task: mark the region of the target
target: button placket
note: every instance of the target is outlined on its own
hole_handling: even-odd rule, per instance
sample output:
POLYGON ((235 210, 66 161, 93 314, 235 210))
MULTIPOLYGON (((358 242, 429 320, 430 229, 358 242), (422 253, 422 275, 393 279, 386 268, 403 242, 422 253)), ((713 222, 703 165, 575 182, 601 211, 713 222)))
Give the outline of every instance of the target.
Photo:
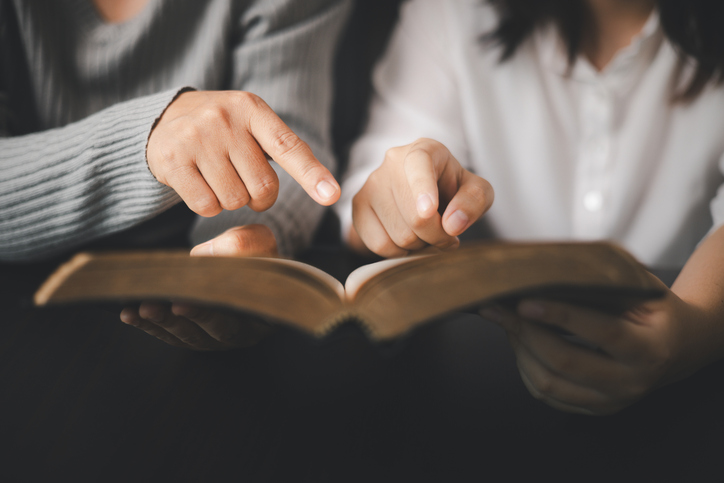
POLYGON ((612 100, 604 84, 598 81, 585 86, 582 108, 582 134, 574 193, 574 236, 581 238, 598 238, 604 235, 604 223, 608 190, 607 173, 609 169, 611 154, 611 146, 612 100))

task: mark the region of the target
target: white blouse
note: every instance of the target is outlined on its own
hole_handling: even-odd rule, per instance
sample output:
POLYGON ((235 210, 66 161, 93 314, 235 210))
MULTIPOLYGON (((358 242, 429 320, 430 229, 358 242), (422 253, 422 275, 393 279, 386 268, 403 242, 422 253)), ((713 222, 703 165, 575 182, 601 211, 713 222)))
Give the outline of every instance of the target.
POLYGON ((536 32, 507 62, 499 63, 500 48, 482 43, 479 37, 495 28, 496 12, 484 0, 411 0, 403 6, 400 20, 386 53, 374 74, 375 95, 366 132, 353 148, 338 210, 345 235, 351 226, 351 199, 382 161, 386 150, 426 136, 441 141, 466 168, 489 180, 495 189, 495 202, 484 218, 498 238, 516 240, 611 239, 623 245, 643 262, 655 267, 681 267, 706 233, 724 222, 724 87, 711 85, 691 103, 672 103, 673 85, 685 86, 693 71, 693 63, 680 64, 678 55, 664 35, 655 12, 629 47, 621 50, 603 72, 597 72, 583 56, 570 68, 564 44, 553 27, 536 32))

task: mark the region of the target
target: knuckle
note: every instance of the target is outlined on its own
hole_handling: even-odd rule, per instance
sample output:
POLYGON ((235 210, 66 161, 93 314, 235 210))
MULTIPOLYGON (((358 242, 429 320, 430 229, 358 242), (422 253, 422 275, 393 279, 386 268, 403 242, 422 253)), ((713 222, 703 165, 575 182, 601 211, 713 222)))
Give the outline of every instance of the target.
POLYGON ((397 235, 396 245, 402 248, 409 249, 418 244, 419 240, 418 236, 410 229, 406 229, 397 235))
POLYGON ((385 240, 380 238, 372 238, 374 239, 366 240, 365 243, 369 249, 378 255, 382 255, 390 247, 391 243, 389 240, 385 240))
POLYGON ((266 107, 266 103, 258 96, 250 92, 244 91, 239 91, 234 93, 233 99, 239 104, 244 107, 254 109, 258 109, 266 107))
POLYGON ((394 256, 402 250, 390 239, 384 239, 380 237, 369 241, 367 245, 370 250, 379 255, 385 257, 389 257, 394 256))
POLYGON ((353 196, 352 203, 352 208, 354 213, 356 213, 367 205, 367 201, 366 197, 364 193, 365 189, 364 190, 364 186, 358 193, 353 196))
POLYGON ((371 195, 370 190, 367 189, 368 185, 365 185, 357 194, 353 196, 352 203, 352 208, 353 212, 356 216, 353 218, 357 219, 364 213, 370 212, 372 210, 371 205, 371 195))
POLYGON ((468 195, 473 202, 477 206, 482 206, 486 204, 487 198, 487 192, 486 188, 483 183, 473 183, 468 189, 468 195))
POLYGON ((196 141, 203 138, 202 128, 195 122, 182 122, 178 121, 179 126, 174 130, 174 134, 171 138, 170 144, 178 149, 182 148, 190 141, 196 141))
POLYGON ((423 147, 415 147, 408 152, 404 159, 404 165, 406 172, 414 171, 418 171, 432 165, 432 156, 429 150, 423 147))
POLYGON ((275 176, 263 176, 256 179, 254 183, 249 188, 252 198, 261 202, 269 202, 273 203, 276 199, 279 187, 278 184, 278 178, 275 176))
POLYGON ((156 177, 162 183, 167 184, 174 171, 185 166, 184 163, 185 160, 183 154, 185 150, 180 139, 176 137, 172 137, 161 144, 157 150, 158 156, 153 159, 149 159, 149 166, 156 177))
POLYGON ((175 163, 167 167, 166 173, 166 177, 170 182, 179 183, 188 183, 192 180, 196 173, 196 169, 192 164, 188 164, 175 163))
POLYGON ((424 229, 430 225, 430 219, 426 219, 421 217, 417 212, 413 212, 410 217, 410 221, 409 225, 413 231, 418 232, 424 229))
POLYGON ((421 137, 416 140, 413 144, 413 146, 428 146, 434 148, 444 147, 443 146, 443 144, 433 139, 425 137, 421 137))
POLYGON ((425 220, 424 220, 419 216, 417 214, 413 214, 410 218, 410 225, 413 230, 418 230, 423 228, 425 220))
POLYGON ((406 155, 405 160, 406 162, 419 163, 424 161, 430 157, 427 149, 423 146, 413 146, 406 155))
POLYGON ((264 239, 270 241, 275 240, 274 233, 268 225, 262 224, 252 224, 248 225, 244 225, 243 230, 249 233, 249 237, 256 239, 264 239))
POLYGON ((402 157, 402 152, 403 154, 404 148, 402 147, 392 147, 394 148, 389 148, 385 153, 384 157, 385 161, 394 161, 402 157))
POLYGON ((229 124, 229 116, 227 110, 222 106, 218 104, 212 104, 204 107, 199 114, 201 120, 205 125, 216 126, 220 124, 229 124))
POLYGON ((246 193, 239 191, 234 191, 232 194, 228 195, 224 203, 224 208, 231 211, 239 209, 245 206, 249 203, 249 197, 246 193))
MULTIPOLYGON (((276 152, 285 157, 293 154, 307 147, 306 143, 299 138, 296 134, 290 131, 284 131, 275 135, 273 141, 273 146, 276 152)), ((312 166, 308 166, 307 171, 311 170, 312 166)))
POLYGON ((227 247, 227 250, 229 250, 233 253, 241 253, 250 245, 250 241, 248 231, 244 230, 233 230, 226 233, 223 239, 224 243, 227 247))
POLYGON ((420 151, 428 155, 431 153, 448 149, 441 143, 433 139, 424 137, 418 139, 410 145, 410 152, 415 151, 420 151))
POLYGON ((384 172, 380 167, 371 173, 365 186, 380 186, 388 180, 389 180, 389 176, 386 176, 384 172))
POLYGON ((209 217, 214 216, 221 212, 222 208, 220 207, 217 199, 209 196, 201 196, 186 202, 193 211, 202 216, 209 217))
POLYGON ((179 153, 183 151, 178 138, 174 137, 165 142, 159 147, 158 152, 160 158, 167 169, 176 165, 179 164, 179 153))

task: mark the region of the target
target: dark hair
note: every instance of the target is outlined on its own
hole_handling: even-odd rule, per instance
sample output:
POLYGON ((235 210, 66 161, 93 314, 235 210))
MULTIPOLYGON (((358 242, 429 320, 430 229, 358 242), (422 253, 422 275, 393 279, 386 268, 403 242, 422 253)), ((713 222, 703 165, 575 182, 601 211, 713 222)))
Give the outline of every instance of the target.
MULTIPOLYGON (((661 23, 664 33, 680 54, 682 63, 689 57, 696 61, 696 69, 690 82, 682 91, 673 93, 673 100, 690 101, 698 95, 710 81, 724 83, 724 1, 700 0, 656 0, 661 23)), ((581 47, 584 20, 588 10, 584 0, 486 0, 499 10, 500 19, 496 29, 484 37, 487 41, 494 41, 502 46, 501 61, 510 59, 522 43, 539 27, 552 22, 557 26, 567 45, 569 61, 573 65, 581 47)))

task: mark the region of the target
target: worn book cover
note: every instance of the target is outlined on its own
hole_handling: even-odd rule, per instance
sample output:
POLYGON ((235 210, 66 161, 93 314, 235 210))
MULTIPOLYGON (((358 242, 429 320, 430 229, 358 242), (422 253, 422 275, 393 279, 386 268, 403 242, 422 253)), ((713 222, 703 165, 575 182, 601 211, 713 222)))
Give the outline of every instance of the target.
POLYGON ((432 320, 450 312, 473 309, 489 303, 513 303, 522 296, 543 297, 587 306, 611 312, 619 312, 644 300, 661 296, 662 292, 646 269, 621 247, 605 242, 567 243, 479 243, 465 246, 453 252, 388 260, 364 266, 351 273, 344 285, 330 275, 312 266, 296 261, 277 258, 190 257, 187 252, 151 251, 78 254, 49 277, 34 296, 36 305, 90 302, 160 300, 193 302, 253 314, 272 323, 287 324, 321 337, 336 325, 348 320, 355 320, 363 325, 373 339, 381 340, 393 338, 426 321, 432 320))

